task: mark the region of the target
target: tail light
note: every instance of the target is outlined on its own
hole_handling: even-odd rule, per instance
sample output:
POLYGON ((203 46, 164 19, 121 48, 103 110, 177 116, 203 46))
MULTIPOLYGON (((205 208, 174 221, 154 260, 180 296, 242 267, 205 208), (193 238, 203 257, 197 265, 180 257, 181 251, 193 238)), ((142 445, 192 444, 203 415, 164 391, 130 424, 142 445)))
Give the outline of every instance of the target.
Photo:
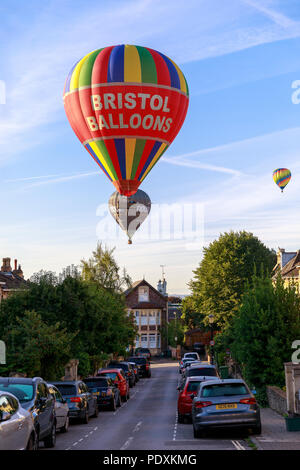
POLYGON ((79 397, 71 397, 70 400, 70 402, 74 403, 78 403, 81 402, 81 398, 79 397))
POLYGON ((242 399, 241 398, 240 403, 245 404, 253 405, 257 403, 255 398, 244 398, 246 399, 242 399))
POLYGON ((199 409, 212 405, 212 402, 210 401, 203 401, 199 402, 196 402, 195 404, 195 408, 199 409))
POLYGON ((147 362, 146 364, 146 368, 148 371, 149 368, 149 364, 147 362))

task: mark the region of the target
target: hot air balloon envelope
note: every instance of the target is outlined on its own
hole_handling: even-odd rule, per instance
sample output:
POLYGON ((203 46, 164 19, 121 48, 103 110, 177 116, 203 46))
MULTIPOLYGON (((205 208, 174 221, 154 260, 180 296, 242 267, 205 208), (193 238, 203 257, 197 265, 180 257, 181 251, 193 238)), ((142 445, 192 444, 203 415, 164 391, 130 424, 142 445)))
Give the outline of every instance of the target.
POLYGON ((279 186, 282 192, 285 187, 289 182, 291 178, 291 173, 289 169, 285 168, 277 168, 273 173, 273 179, 275 183, 279 186))
POLYGON ((130 45, 119 45, 96 50, 88 54, 73 66, 66 80, 64 91, 64 106, 69 121, 78 138, 114 185, 119 193, 128 196, 135 193, 143 180, 177 135, 184 121, 188 106, 188 87, 183 73, 175 63, 163 54, 149 48, 130 45))
POLYGON ((148 195, 143 190, 138 190, 135 194, 128 197, 120 195, 117 191, 112 194, 109 200, 109 209, 111 214, 119 225, 126 233, 130 244, 132 236, 148 216, 151 209, 151 201, 148 195))

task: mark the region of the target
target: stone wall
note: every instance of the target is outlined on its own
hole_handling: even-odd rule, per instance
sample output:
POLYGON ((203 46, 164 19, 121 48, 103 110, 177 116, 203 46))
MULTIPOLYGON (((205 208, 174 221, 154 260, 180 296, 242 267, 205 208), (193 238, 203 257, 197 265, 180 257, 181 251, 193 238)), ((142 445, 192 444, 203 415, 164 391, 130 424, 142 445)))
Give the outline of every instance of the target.
POLYGON ((283 414, 287 413, 287 405, 286 392, 275 386, 267 386, 267 392, 268 400, 270 408, 283 415, 283 414))

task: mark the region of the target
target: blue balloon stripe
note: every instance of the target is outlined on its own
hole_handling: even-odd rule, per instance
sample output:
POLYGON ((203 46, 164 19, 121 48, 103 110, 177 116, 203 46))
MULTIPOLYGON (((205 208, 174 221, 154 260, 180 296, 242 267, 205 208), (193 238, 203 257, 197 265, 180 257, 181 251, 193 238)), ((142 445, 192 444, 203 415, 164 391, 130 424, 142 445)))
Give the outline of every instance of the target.
POLYGON ((119 45, 121 46, 116 46, 112 49, 109 60, 108 69, 107 81, 110 82, 124 82, 124 56, 125 46, 123 45, 119 45))
POLYGON ((171 86, 180 90, 181 90, 180 79, 177 71, 175 67, 168 57, 161 53, 159 53, 164 60, 168 68, 170 76, 171 84, 171 86))
POLYGON ((138 178, 139 182, 140 181, 151 162, 152 160, 155 156, 162 144, 162 142, 156 141, 148 157, 140 174, 138 178))
POLYGON ((119 138, 121 139, 114 139, 115 146, 117 153, 118 159, 122 177, 122 179, 126 179, 126 162, 125 143, 125 139, 123 138, 119 138))

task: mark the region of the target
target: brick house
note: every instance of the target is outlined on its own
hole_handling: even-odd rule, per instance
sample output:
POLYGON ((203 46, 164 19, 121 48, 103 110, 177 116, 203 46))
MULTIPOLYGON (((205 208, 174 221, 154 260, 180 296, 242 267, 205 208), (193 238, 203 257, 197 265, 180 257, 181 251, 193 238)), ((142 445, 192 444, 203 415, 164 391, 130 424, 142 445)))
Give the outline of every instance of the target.
POLYGON ((133 283, 131 288, 125 291, 126 305, 129 312, 133 311, 138 328, 138 332, 134 346, 136 348, 140 347, 149 348, 152 355, 158 354, 167 349, 167 342, 165 337, 161 335, 161 331, 167 326, 168 304, 168 297, 157 290, 145 280, 140 280, 133 283))
POLYGON ((285 249, 279 248, 277 254, 277 263, 273 270, 273 280, 275 280, 277 273, 280 272, 286 288, 290 284, 295 285, 300 294, 300 250, 293 252, 286 252, 285 249))
POLYGON ((26 288, 28 285, 28 281, 24 280, 23 272, 20 265, 17 265, 17 260, 14 260, 14 269, 12 269, 11 264, 11 258, 3 258, 3 263, 0 272, 0 300, 5 299, 12 293, 17 290, 26 288))

